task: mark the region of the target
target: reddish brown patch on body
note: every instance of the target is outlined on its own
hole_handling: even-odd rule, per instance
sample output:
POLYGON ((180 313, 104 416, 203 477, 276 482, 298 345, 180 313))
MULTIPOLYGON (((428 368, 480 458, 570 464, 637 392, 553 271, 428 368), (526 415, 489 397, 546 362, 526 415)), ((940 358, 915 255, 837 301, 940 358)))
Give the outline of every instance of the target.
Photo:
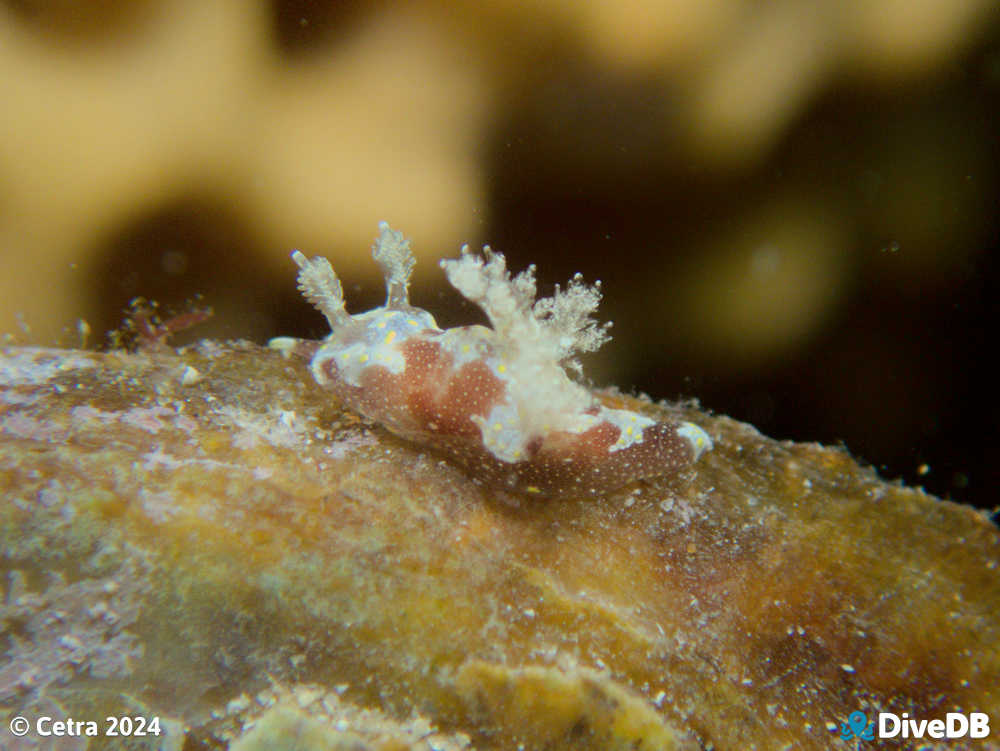
POLYGON ((437 341, 419 340, 414 338, 406 341, 400 347, 407 365, 400 377, 402 382, 397 397, 399 401, 409 411, 414 428, 432 432, 440 427, 435 420, 436 405, 441 401, 443 386, 450 377, 453 369, 453 361, 451 355, 443 351, 437 341))
POLYGON ((457 425, 473 427, 477 437, 481 437, 481 430, 470 420, 472 416, 486 417, 495 406, 503 402, 506 397, 506 384, 498 378, 494 374, 486 364, 479 361, 467 363, 460 368, 449 381, 439 408, 443 418, 457 425))
POLYGON ((438 341, 412 337, 401 344, 400 349, 407 364, 402 374, 409 385, 411 393, 425 390, 429 392, 430 401, 435 401, 438 397, 437 391, 443 381, 453 369, 453 360, 451 355, 443 351, 438 341))
MULTIPOLYGON (((498 378, 483 360, 470 361, 456 370, 453 356, 442 348, 435 338, 413 338, 400 345, 407 365, 399 375, 374 363, 361 372, 359 387, 342 382, 332 357, 322 365, 329 386, 349 406, 401 436, 439 452, 466 469, 474 481, 540 497, 561 497, 605 492, 645 478, 672 473, 692 462, 695 455, 688 439, 678 434, 678 425, 662 421, 643 430, 642 440, 617 451, 611 450, 621 435, 621 428, 604 420, 583 433, 560 431, 528 437, 522 462, 506 462, 493 455, 482 442, 482 429, 471 420, 472 416, 486 417, 494 407, 507 399, 508 384, 498 378)), ((599 415, 598 405, 586 409, 586 414, 599 415)))
POLYGON ((422 425, 428 433, 462 436, 471 440, 480 440, 481 430, 470 419, 473 415, 484 416, 504 398, 506 386, 483 362, 470 362, 455 370, 453 356, 441 348, 438 342, 410 339, 401 346, 407 365, 401 377, 405 380, 400 397, 408 406, 415 424, 422 425))
POLYGON ((692 461, 693 453, 687 439, 677 433, 677 425, 661 422, 644 429, 643 440, 617 452, 608 450, 617 441, 619 429, 606 421, 581 434, 558 433, 536 438, 529 442, 526 460, 513 463, 505 462, 492 455, 482 444, 477 434, 475 441, 456 435, 437 435, 425 442, 434 447, 465 468, 476 482, 500 487, 540 498, 591 495, 619 488, 637 480, 675 472, 692 461))
POLYGON ((379 365, 373 365, 364 369, 360 375, 358 388, 337 380, 333 381, 338 392, 350 406, 371 419, 375 419, 395 430, 412 430, 413 422, 407 402, 402 398, 405 392, 405 372, 395 375, 386 367, 379 365))

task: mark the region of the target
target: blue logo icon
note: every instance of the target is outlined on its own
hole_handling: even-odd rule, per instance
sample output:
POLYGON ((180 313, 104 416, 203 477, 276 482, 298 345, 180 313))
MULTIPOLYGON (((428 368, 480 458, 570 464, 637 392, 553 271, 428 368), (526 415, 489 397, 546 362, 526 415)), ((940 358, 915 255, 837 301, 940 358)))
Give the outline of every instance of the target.
POLYGON ((860 740, 873 740, 875 723, 874 722, 868 723, 866 715, 860 711, 854 711, 849 715, 846 723, 841 723, 841 730, 840 735, 842 739, 846 741, 854 737, 860 740))

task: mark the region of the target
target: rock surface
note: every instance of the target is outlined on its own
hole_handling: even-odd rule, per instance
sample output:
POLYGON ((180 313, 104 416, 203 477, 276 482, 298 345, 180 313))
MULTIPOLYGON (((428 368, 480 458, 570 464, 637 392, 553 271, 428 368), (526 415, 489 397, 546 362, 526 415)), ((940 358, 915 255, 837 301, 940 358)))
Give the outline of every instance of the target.
MULTIPOLYGON (((648 479, 599 498, 540 501, 492 492, 440 458, 346 412, 295 362, 252 344, 206 342, 178 352, 109 353, 10 347, 0 351, 0 544, 5 571, 0 701, 12 714, 55 713, 98 719, 110 714, 160 716, 162 735, 132 740, 131 748, 276 748, 274 738, 296 735, 299 749, 821 749, 841 746, 840 725, 853 710, 934 719, 950 711, 981 711, 1000 721, 1000 532, 983 514, 883 480, 837 448, 774 441, 731 419, 607 393, 601 398, 653 416, 695 420, 710 432, 716 447, 682 475, 648 479)), ((942 748, 999 748, 993 739, 940 742, 942 748)), ((29 733, 18 748, 43 748, 29 733)))

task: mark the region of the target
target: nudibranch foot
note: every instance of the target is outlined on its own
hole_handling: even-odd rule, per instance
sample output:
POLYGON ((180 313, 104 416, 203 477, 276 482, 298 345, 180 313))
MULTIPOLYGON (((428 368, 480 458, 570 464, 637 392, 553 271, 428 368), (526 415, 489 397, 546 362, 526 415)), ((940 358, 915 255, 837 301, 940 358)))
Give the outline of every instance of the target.
POLYGON ((372 251, 386 278, 387 304, 354 317, 346 312, 341 283, 326 258, 307 259, 299 250, 292 254, 300 269, 298 285, 308 300, 324 314, 332 331, 322 343, 283 338, 271 340, 271 347, 308 359, 313 378, 354 410, 400 436, 446 455, 479 480, 529 495, 550 496, 577 495, 607 491, 644 478, 675 472, 694 462, 713 445, 706 431, 691 422, 657 422, 634 411, 605 407, 588 390, 568 376, 566 369, 580 370, 575 354, 595 350, 608 339, 607 328, 591 319, 600 299, 599 283, 588 287, 577 274, 564 291, 557 286, 554 296, 537 300, 533 266, 511 278, 502 255, 485 248, 482 257, 463 247, 461 257, 440 262, 452 286, 485 311, 492 327, 470 326, 441 330, 430 314, 409 304, 408 288, 414 262, 407 239, 383 222, 372 251))

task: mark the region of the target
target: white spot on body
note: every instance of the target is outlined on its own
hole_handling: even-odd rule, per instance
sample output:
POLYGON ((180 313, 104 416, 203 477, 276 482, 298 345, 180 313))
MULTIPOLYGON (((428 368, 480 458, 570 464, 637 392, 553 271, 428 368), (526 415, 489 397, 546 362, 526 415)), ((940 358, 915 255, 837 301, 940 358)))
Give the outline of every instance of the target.
POLYGON ((645 429, 655 424, 654 420, 630 411, 611 409, 602 407, 599 414, 600 418, 618 427, 622 431, 616 443, 609 448, 609 452, 616 452, 632 445, 643 441, 643 433, 645 429))
POLYGON ((403 372, 406 366, 406 361, 401 348, 406 341, 416 336, 438 335, 442 333, 429 313, 417 310, 394 310, 386 308, 379 308, 352 317, 352 325, 342 332, 334 331, 315 354, 311 363, 311 369, 317 381, 323 383, 326 379, 323 369, 323 364, 332 359, 342 380, 353 386, 359 386, 362 372, 371 365, 380 365, 397 375, 403 372))
POLYGON ((713 449, 713 443, 709 435, 701 427, 689 422, 684 422, 677 430, 677 434, 687 439, 691 445, 694 456, 694 460, 697 460, 704 452, 713 449))
POLYGON ((506 402, 495 406, 485 418, 477 415, 470 416, 470 420, 480 428, 483 446, 494 456, 509 463, 517 462, 523 459, 526 446, 531 437, 523 431, 521 421, 517 408, 506 402))

